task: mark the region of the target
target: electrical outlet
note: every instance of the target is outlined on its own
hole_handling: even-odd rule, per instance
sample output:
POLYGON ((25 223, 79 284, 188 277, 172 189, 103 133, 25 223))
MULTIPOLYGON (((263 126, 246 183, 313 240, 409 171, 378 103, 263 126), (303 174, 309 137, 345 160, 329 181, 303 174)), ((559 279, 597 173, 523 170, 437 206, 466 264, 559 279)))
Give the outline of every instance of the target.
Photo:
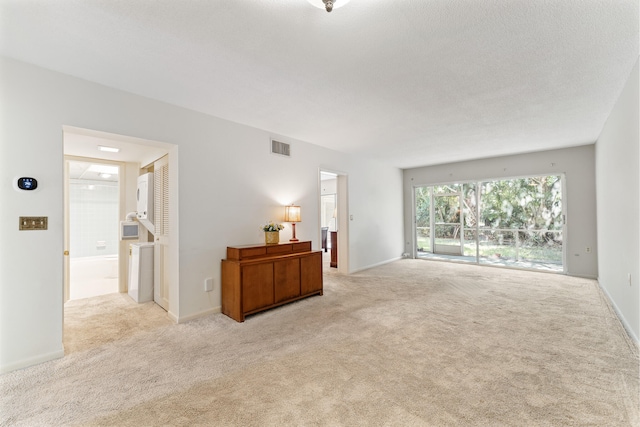
POLYGON ((206 278, 204 282, 204 290, 207 292, 213 291, 213 278, 206 278))

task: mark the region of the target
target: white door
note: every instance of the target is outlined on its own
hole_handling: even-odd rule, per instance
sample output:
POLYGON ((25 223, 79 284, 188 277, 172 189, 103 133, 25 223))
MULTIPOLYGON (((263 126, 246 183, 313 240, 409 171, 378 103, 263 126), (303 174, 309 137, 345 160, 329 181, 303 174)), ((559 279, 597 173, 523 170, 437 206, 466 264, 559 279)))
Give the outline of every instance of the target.
POLYGON ((63 295, 63 301, 66 303, 70 298, 70 236, 69 205, 69 162, 65 157, 64 164, 64 231, 63 273, 64 286, 63 295))
POLYGON ((154 301, 169 312, 169 276, 168 272, 170 231, 169 226, 169 171, 168 154, 154 163, 154 191, 155 195, 154 200, 155 245, 154 252, 154 301))

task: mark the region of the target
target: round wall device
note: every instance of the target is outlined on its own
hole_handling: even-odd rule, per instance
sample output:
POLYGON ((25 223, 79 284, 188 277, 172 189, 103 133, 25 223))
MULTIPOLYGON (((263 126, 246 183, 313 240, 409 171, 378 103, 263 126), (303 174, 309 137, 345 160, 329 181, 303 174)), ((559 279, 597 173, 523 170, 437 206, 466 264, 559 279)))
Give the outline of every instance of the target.
POLYGON ((15 180, 14 183, 15 188, 19 190, 31 191, 37 189, 38 185, 38 183, 37 179, 30 177, 20 177, 15 180))

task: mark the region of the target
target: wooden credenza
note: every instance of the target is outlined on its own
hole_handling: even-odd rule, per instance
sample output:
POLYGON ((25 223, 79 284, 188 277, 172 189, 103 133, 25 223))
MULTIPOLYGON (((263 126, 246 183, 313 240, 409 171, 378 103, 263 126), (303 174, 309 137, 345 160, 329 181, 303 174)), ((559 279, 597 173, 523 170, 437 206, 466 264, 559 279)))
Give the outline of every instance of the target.
POLYGON ((247 315, 252 314, 310 296, 323 294, 322 259, 322 251, 311 251, 311 241, 305 242, 294 242, 266 245, 250 245, 227 247, 227 258, 222 260, 221 281, 222 313, 242 323, 247 315))

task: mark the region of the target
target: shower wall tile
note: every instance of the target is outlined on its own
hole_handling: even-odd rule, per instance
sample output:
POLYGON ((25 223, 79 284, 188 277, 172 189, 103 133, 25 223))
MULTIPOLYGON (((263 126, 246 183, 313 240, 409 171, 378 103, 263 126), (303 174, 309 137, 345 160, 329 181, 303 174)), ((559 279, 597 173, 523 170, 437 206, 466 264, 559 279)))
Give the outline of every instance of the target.
POLYGON ((74 258, 117 254, 119 238, 119 226, 118 205, 119 198, 117 182, 81 180, 71 180, 70 181, 69 199, 70 203, 70 256, 74 258))

